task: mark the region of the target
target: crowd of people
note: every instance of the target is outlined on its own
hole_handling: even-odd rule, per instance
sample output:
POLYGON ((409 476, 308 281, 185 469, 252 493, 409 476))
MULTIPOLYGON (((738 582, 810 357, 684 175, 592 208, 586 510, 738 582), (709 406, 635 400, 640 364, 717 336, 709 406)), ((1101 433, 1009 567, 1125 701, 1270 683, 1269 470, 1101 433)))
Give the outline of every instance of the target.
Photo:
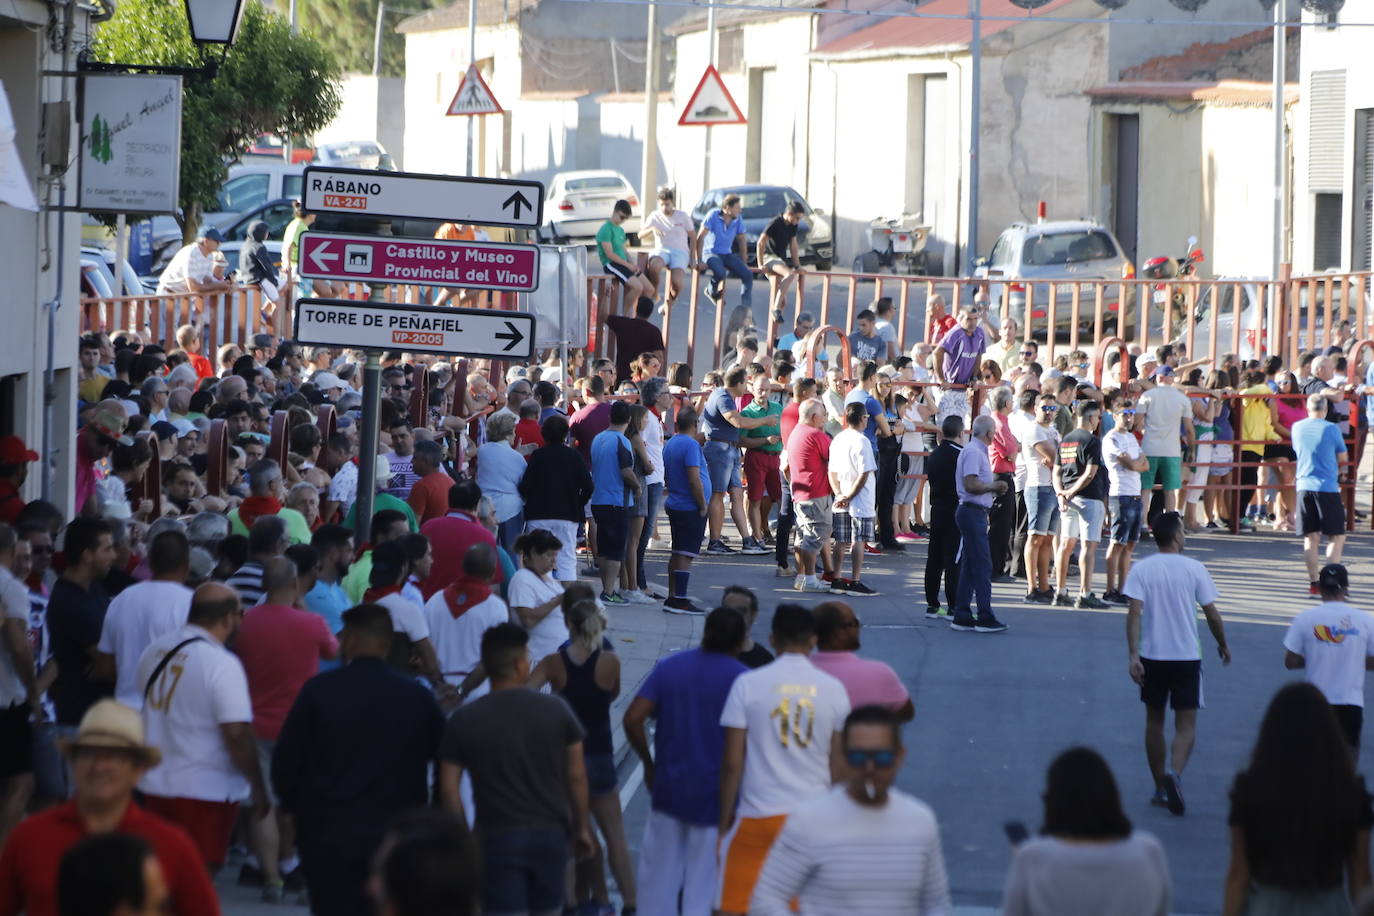
MULTIPOLYGON (((879 594, 864 564, 924 544, 924 615, 962 633, 1002 634, 991 585, 1025 579, 1027 604, 1126 610, 1130 676, 1140 684, 1154 803, 1179 815, 1202 695, 1196 607, 1202 607, 1223 664, 1231 660, 1215 587, 1204 566, 1182 554, 1187 536, 1234 523, 1300 533, 1316 607, 1294 622, 1284 647, 1316 687, 1285 687, 1270 706, 1251 765, 1235 782, 1227 914, 1318 898, 1347 901, 1367 886, 1370 801, 1353 769, 1374 620, 1346 604, 1344 487, 1365 438, 1364 373, 1341 352, 1304 354, 1297 366, 1189 358, 1180 344, 1113 355, 1099 368, 1080 350, 1045 365, 1013 319, 931 297, 923 342, 903 353, 889 299, 862 310, 842 346, 822 345, 806 312, 775 342, 753 327, 737 200, 727 198, 696 235, 666 194, 647 230, 659 240, 643 274, 625 257, 621 210, 597 239, 602 263, 635 294, 633 313, 607 321, 615 357, 472 366, 401 352, 383 354, 379 442, 361 440, 362 353, 256 335, 206 354, 201 325, 179 327, 171 350, 131 330, 82 336, 73 511, 22 495, 38 455, 17 437, 0 438, 0 778, 0 913, 220 912, 210 877, 229 866, 267 902, 307 901, 317 914, 614 913, 612 887, 625 914, 784 913, 800 898, 804 912, 948 912, 951 894, 933 810, 895 787, 913 700, 892 668, 861 656, 859 600, 879 594), (661 659, 627 705, 622 726, 652 799, 637 863, 625 834, 611 721, 622 669, 608 631, 617 614, 639 605, 702 619, 700 646, 661 659), (721 366, 699 378, 668 357, 654 318, 660 287, 678 296, 686 269, 712 270, 711 297, 722 305, 740 263, 746 276, 721 366), (691 575, 701 555, 750 557, 797 592, 766 620, 772 652, 752 639, 761 603, 743 584, 705 603, 691 575), (1136 564, 1133 548, 1148 533, 1159 550, 1136 564), (1098 545, 1106 540, 1104 590, 1095 590, 1098 545), (371 518, 358 518, 360 487, 373 490, 371 518), (1322 815, 1287 834, 1291 810, 1322 815), (375 454, 373 480, 359 478, 362 453, 375 454)), ((1007 913, 1167 913, 1170 880, 1158 841, 1131 828, 1109 769, 1094 751, 1077 747, 1050 765, 1042 831, 1015 854, 1003 904, 1007 913)), ((792 209, 758 239, 757 261, 783 291, 799 269, 792 209)), ((196 273, 218 244, 208 231, 178 269, 196 273)))

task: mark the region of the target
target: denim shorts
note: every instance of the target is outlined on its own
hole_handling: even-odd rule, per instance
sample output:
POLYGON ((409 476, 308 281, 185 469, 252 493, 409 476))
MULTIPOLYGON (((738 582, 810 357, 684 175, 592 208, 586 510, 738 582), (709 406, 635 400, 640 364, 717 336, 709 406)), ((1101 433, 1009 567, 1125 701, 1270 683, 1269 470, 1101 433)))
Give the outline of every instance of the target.
POLYGON ((649 254, 650 259, 656 257, 661 259, 669 270, 685 269, 689 266, 690 254, 687 250, 667 248, 655 248, 649 254))
POLYGON ((738 447, 733 443, 710 440, 705 443, 703 449, 707 464, 712 493, 725 493, 731 488, 738 488, 742 487, 741 458, 738 447))
POLYGON ((614 792, 618 786, 618 779, 613 754, 584 754, 584 759, 589 795, 595 797, 614 792))
POLYGON ((568 840, 562 830, 532 829, 481 831, 484 863, 481 894, 482 911, 487 914, 520 913, 537 913, 561 910, 564 902, 565 867, 569 858, 568 840))
POLYGON ((1133 544, 1139 541, 1142 529, 1142 498, 1138 496, 1121 495, 1109 497, 1108 507, 1111 518, 1111 541, 1121 544, 1133 544))
POLYGON ((1071 500, 1061 517, 1061 536, 1091 543, 1100 542, 1105 516, 1105 505, 1101 500, 1084 498, 1080 496, 1071 500))
POLYGON ((1056 494, 1052 486, 1026 487, 1023 493, 1027 514, 1027 529, 1029 533, 1039 535, 1049 535, 1057 532, 1059 511, 1056 494))

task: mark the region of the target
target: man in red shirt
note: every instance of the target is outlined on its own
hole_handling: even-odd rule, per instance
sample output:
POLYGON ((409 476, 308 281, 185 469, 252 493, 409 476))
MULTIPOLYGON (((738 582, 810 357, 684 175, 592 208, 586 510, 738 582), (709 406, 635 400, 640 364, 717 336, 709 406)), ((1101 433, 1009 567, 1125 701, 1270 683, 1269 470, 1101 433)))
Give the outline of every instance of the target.
POLYGON ((993 582, 1013 582, 1014 556, 1012 548, 1012 538, 1016 524, 1015 517, 1016 495, 1014 475, 1020 445, 1008 422, 1015 407, 1014 395, 1011 388, 1003 386, 988 391, 996 427, 989 451, 990 464, 997 479, 1006 482, 1006 491, 995 496, 989 516, 989 532, 993 582))
POLYGON ((176 335, 177 345, 187 354, 189 363, 195 371, 198 378, 202 379, 214 377, 215 372, 210 360, 200 353, 202 345, 199 331, 196 325, 188 324, 177 328, 176 335))
POLYGON ((816 396, 817 382, 811 378, 801 378, 792 385, 793 398, 783 408, 780 424, 780 431, 784 455, 782 462, 782 498, 779 507, 775 545, 775 559, 778 578, 791 575, 788 556, 792 529, 796 523, 794 503, 791 493, 786 457, 786 447, 791 435, 800 423, 800 408, 803 403, 816 396))
MULTIPOLYGON (((304 683, 318 672, 320 660, 333 660, 340 647, 321 616, 295 606, 300 598, 296 565, 282 556, 263 564, 264 603, 249 609, 244 616, 234 648, 245 668, 253 713, 252 725, 262 773, 270 773, 273 749, 287 715, 304 683)), ((264 901, 277 902, 283 897, 284 877, 291 869, 290 849, 281 849, 280 809, 275 815, 251 821, 254 854, 259 864, 264 890, 264 901)), ((269 800, 276 809, 278 802, 267 780, 269 800)))
POLYGON ((831 532, 831 511, 833 498, 828 477, 830 438, 824 431, 826 408, 819 399, 810 398, 799 406, 800 422, 787 441, 786 454, 793 506, 800 538, 794 552, 797 566, 794 588, 806 592, 829 592, 829 586, 816 577, 816 562, 818 553, 828 577, 832 575, 828 545, 831 532))
MULTIPOLYGON (((451 584, 462 574, 462 560, 470 546, 478 542, 489 543, 494 549, 497 545, 494 534, 481 524, 476 515, 482 494, 473 480, 463 480, 454 484, 449 490, 448 503, 451 511, 444 517, 431 520, 421 526, 421 531, 430 541, 433 559, 430 574, 419 584, 426 601, 436 592, 451 584)), ((501 583, 503 571, 498 567, 494 583, 501 583)))
POLYGON ((0 437, 0 522, 14 525, 25 504, 21 491, 27 477, 30 463, 38 460, 38 454, 27 447, 23 439, 15 435, 0 437))
POLYGON ((115 832, 142 837, 153 847, 170 888, 175 912, 184 916, 218 916, 221 907, 199 853, 189 836, 180 828, 148 813, 133 802, 133 792, 143 774, 162 760, 158 749, 144 744, 142 721, 137 712, 108 698, 93 705, 83 717, 75 738, 63 745, 71 764, 74 782, 73 800, 29 817, 12 832, 0 856, 0 916, 58 916, 58 869, 64 853, 88 835, 115 832))
POLYGON ((444 516, 448 510, 448 493, 454 482, 442 468, 443 448, 437 441, 416 441, 412 457, 412 471, 418 478, 412 487, 407 500, 420 525, 444 516))

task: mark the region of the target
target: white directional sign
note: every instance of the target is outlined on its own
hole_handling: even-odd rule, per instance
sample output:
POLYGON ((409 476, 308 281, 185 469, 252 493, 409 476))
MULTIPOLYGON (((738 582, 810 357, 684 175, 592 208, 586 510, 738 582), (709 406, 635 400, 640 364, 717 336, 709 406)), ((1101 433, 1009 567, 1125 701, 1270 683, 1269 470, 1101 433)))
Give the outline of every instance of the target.
POLYGON ((530 313, 485 309, 470 309, 391 304, 386 302, 304 298, 296 302, 293 339, 298 343, 373 350, 391 350, 524 361, 533 357, 536 319, 530 313))
POLYGON ((492 179, 344 168, 310 167, 304 173, 303 206, 310 212, 365 215, 392 218, 441 220, 468 224, 534 228, 541 224, 545 186, 536 181, 492 179))

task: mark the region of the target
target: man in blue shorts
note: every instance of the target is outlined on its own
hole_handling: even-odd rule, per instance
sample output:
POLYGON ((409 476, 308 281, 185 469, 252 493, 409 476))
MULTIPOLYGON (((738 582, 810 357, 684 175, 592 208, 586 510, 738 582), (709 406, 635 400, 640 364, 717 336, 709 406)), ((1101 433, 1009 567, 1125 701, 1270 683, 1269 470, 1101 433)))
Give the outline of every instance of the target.
MULTIPOLYGON (((725 545, 721 538, 724 520, 724 499, 729 494, 732 518, 742 538, 749 532, 742 483, 739 443, 741 431, 755 429, 771 422, 768 416, 746 417, 741 413, 736 400, 746 392, 747 369, 737 365, 725 373, 723 385, 713 390, 706 403, 701 419, 701 429, 707 440, 703 448, 710 477, 709 539, 706 553, 727 555, 737 551, 725 545)), ((768 552, 766 548, 749 545, 742 552, 750 554, 763 554, 768 552)))
POLYGON ((686 593, 693 561, 700 553, 712 490, 711 479, 696 427, 697 417, 692 407, 683 407, 676 416, 676 434, 669 439, 663 449, 666 498, 664 503, 671 530, 671 556, 669 561, 670 597, 664 601, 664 610, 670 613, 700 615, 705 611, 692 602, 686 593))

